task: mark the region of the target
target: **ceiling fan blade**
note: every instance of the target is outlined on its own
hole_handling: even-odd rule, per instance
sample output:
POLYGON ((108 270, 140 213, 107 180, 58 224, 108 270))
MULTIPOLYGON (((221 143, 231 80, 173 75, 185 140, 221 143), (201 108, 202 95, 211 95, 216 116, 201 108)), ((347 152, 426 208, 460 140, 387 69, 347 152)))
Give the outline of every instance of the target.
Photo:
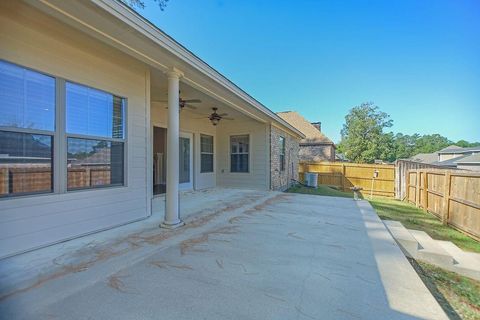
POLYGON ((222 117, 222 119, 229 120, 235 120, 233 118, 227 117, 222 117))
POLYGON ((190 103, 199 103, 203 102, 199 99, 187 99, 182 101, 185 101, 183 102, 190 103))
POLYGON ((197 108, 198 107, 189 104, 185 104, 185 108, 186 107, 190 109, 196 110, 197 108))

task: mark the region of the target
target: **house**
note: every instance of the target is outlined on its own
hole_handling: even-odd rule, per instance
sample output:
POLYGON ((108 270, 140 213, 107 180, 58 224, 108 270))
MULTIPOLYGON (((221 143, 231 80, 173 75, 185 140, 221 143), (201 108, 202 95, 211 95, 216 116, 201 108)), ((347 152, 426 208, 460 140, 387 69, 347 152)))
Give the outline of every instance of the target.
POLYGON ((454 169, 460 169, 480 171, 480 163, 478 163, 478 155, 480 155, 480 147, 470 147, 464 148, 454 145, 452 145, 433 153, 424 153, 418 154, 408 159, 410 161, 428 164, 439 167, 454 169))
POLYGON ((480 153, 480 146, 474 147, 464 147, 466 148, 459 147, 455 145, 451 145, 437 152, 438 156, 438 162, 443 162, 443 161, 452 159, 480 153))
POLYGON ((313 162, 322 161, 335 161, 335 144, 326 136, 321 131, 321 122, 315 122, 311 123, 301 115, 294 111, 277 112, 280 117, 304 134, 306 136, 300 142, 299 161, 313 162))
POLYGON ((458 169, 476 171, 480 171, 480 153, 476 153, 474 154, 465 156, 460 159, 456 160, 456 166, 458 169))
POLYGON ((288 187, 292 178, 297 179, 298 145, 304 134, 253 98, 203 61, 121 2, 112 0, 72 1, 54 0, 34 1, 0 1, 0 4, 0 172, 0 258, 147 218, 153 215, 164 215, 163 227, 174 228, 182 225, 179 207, 179 191, 219 187, 267 190, 282 190, 288 187), (153 212, 151 203, 159 199, 166 202, 164 212, 153 212))

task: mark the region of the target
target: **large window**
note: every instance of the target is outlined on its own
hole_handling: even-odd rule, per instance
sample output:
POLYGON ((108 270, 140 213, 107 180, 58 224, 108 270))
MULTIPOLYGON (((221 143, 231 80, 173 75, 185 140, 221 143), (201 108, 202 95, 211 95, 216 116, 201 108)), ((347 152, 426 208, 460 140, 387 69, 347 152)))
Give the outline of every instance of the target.
POLYGON ((124 99, 102 91, 77 84, 66 82, 66 117, 67 151, 68 190, 119 185, 123 185, 124 181, 124 121, 125 103, 124 99))
POLYGON ((5 197, 36 193, 53 192, 53 139, 55 127, 55 78, 0 60, 0 197, 5 197))
POLYGON ((205 135, 202 134, 200 137, 201 161, 201 173, 210 173, 214 171, 214 151, 213 136, 205 135))
POLYGON ((230 171, 233 172, 249 172, 249 135, 239 135, 235 136, 230 136, 230 158, 231 156, 230 171))
POLYGON ((279 139, 279 158, 280 164, 279 162, 280 171, 285 171, 285 153, 286 149, 285 138, 280 136, 279 139))
POLYGON ((5 61, 0 60, 0 197, 7 197, 37 193, 64 192, 68 190, 110 186, 124 185, 125 169, 124 159, 125 151, 125 121, 126 103, 125 99, 102 91, 66 81, 62 78, 49 76, 5 61))

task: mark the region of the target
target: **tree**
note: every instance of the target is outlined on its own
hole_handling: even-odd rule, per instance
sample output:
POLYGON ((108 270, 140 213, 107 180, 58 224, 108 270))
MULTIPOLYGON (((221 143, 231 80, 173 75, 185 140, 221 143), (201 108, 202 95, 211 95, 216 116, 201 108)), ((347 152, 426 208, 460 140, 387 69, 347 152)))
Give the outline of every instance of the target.
POLYGON ((430 153, 438 151, 444 148, 453 144, 453 142, 439 134, 433 134, 429 135, 424 135, 420 137, 416 140, 414 154, 423 153, 430 153))
POLYGON ((480 142, 473 142, 471 143, 465 140, 460 140, 454 144, 460 147, 475 147, 480 146, 480 142))
MULTIPOLYGON (((144 9, 145 8, 145 4, 144 0, 120 0, 122 1, 131 7, 134 8, 144 9)), ((164 11, 166 7, 169 0, 154 0, 154 2, 156 2, 158 4, 161 11, 164 11)))
POLYGON ((396 159, 402 159, 409 158, 415 154, 416 141, 417 141, 420 136, 417 134, 411 135, 405 135, 401 133, 397 133, 394 138, 395 158, 396 159))
POLYGON ((363 103, 359 106, 354 107, 345 118, 345 123, 341 132, 342 139, 338 147, 339 152, 342 152, 349 160, 359 163, 372 163, 375 159, 392 160, 395 158, 393 133, 384 133, 384 129, 392 126, 393 122, 388 114, 380 111, 371 101, 367 103, 363 103))

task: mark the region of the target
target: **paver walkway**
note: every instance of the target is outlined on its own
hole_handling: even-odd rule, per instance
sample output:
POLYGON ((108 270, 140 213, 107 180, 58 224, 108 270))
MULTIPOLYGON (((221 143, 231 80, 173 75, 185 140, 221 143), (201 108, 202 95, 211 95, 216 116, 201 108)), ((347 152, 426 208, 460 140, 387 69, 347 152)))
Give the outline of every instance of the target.
MULTIPOLYGON (((363 201, 357 202, 349 199, 293 194, 272 193, 269 197, 252 199, 250 206, 245 203, 217 213, 210 221, 190 222, 191 228, 172 231, 172 236, 148 245, 158 248, 142 255, 127 253, 82 270, 47 281, 25 292, 19 292, 0 301, 0 314, 6 319, 22 318, 29 319, 320 319, 446 319, 445 314, 426 288, 369 204, 363 201)), ((137 236, 138 246, 147 245, 137 236)))

